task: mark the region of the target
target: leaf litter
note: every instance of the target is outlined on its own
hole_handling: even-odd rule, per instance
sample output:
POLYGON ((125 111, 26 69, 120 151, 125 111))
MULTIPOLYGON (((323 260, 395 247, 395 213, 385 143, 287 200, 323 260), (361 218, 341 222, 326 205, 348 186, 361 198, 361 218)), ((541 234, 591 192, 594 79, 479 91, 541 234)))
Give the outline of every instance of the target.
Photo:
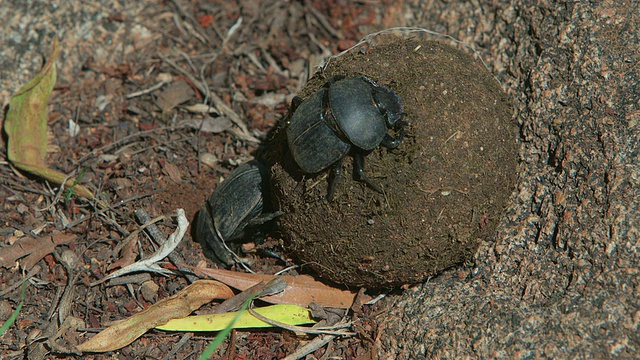
MULTIPOLYGON (((56 197, 57 190, 27 179, 2 175, 3 184, 9 184, 14 193, 4 201, 30 204, 27 212, 49 226, 43 231, 50 232, 55 227, 78 236, 76 241, 62 245, 81 255, 77 266, 67 276, 82 280, 62 284, 68 289, 83 288, 111 268, 126 265, 137 252, 128 247, 129 258, 118 263, 119 256, 113 252, 135 227, 127 217, 134 207, 146 207, 156 214, 169 213, 186 204, 185 213, 189 219, 212 188, 238 164, 250 158, 250 153, 264 134, 286 110, 286 100, 298 91, 321 56, 344 49, 325 42, 338 34, 357 39, 356 20, 365 25, 374 8, 365 4, 348 5, 339 14, 332 10, 332 17, 352 17, 353 6, 365 9, 362 19, 352 19, 338 31, 327 18, 328 10, 312 2, 308 4, 262 4, 259 13, 267 17, 257 20, 247 14, 242 22, 225 12, 205 29, 191 23, 185 8, 180 10, 183 17, 178 19, 188 33, 203 44, 216 44, 217 40, 210 27, 225 23, 230 35, 223 39, 226 51, 207 59, 203 50, 185 49, 186 57, 178 58, 165 48, 140 51, 124 63, 88 63, 80 77, 56 86, 54 104, 40 103, 52 111, 45 119, 50 130, 56 137, 52 143, 61 150, 53 157, 50 152, 45 162, 63 171, 58 183, 64 182, 75 191, 65 198, 56 197), (181 99, 177 93, 169 111, 184 115, 172 124, 159 113, 155 99, 165 86, 182 76, 198 91, 194 98, 182 104, 173 104, 181 99), (202 149, 217 159, 204 171, 195 160, 202 149), (135 96, 127 97, 100 87, 107 81, 122 82, 115 87, 135 96), (312 40, 287 37, 309 26, 319 26, 309 35, 312 40), (87 170, 81 184, 67 175, 78 169, 87 170), (280 24, 270 31, 257 31, 262 36, 252 41, 252 33, 267 24, 280 24), (67 95, 81 91, 89 98, 78 104, 67 95), (94 194, 105 202, 97 206, 79 200, 76 195, 94 200, 94 194), (156 81, 158 72, 174 74, 171 81, 156 81), (186 107, 199 104, 206 106, 206 112, 191 111, 186 107), (144 61, 153 57, 165 61, 146 67, 144 61), (221 65, 230 60, 243 65, 230 69, 221 65), (292 16, 288 24, 282 21, 283 10, 292 16), (92 107, 98 97, 105 99, 100 108, 92 107), (129 186, 117 186, 118 180, 129 180, 129 186), (164 170, 167 163, 177 165, 178 169, 164 170), (257 48, 242 45, 257 41, 257 48), (75 124, 71 133, 68 118, 75 124), (200 131, 192 132, 187 128, 196 128, 200 131), (193 61, 196 66, 184 65, 193 61)), ((78 304, 69 305, 82 324, 105 325, 99 318, 116 318, 152 305, 121 286, 96 286, 91 293, 109 299, 98 313, 77 309, 78 304)), ((186 277, 152 277, 160 286, 159 294, 166 299, 177 289, 187 286, 186 277)), ((51 321, 50 326, 63 332, 58 340, 71 344, 82 342, 82 325, 60 327, 51 321)), ((46 251, 57 255, 37 264, 46 271, 30 272, 30 280, 37 281, 34 276, 47 278, 50 271, 58 265, 59 246, 46 251)), ((296 344, 295 340, 284 340, 277 332, 254 336, 274 337, 269 350, 275 354, 296 344)), ((176 249, 195 264, 203 259, 199 248, 183 242, 176 249)), ((141 256, 156 251, 148 238, 140 237, 137 247, 141 256)), ((45 288, 37 297, 53 299, 46 307, 59 312, 53 295, 45 288)), ((257 270, 274 271, 274 262, 259 260, 257 270)), ((349 307, 354 294, 347 292, 336 305, 349 307)), ((257 348, 233 342, 248 354, 257 348)), ((40 319, 39 309, 28 307, 24 310, 40 319)), ((135 353, 144 347, 133 342, 128 348, 135 353)), ((159 269, 178 271, 167 263, 159 269)), ((9 220, 10 227, 20 226, 18 222, 9 220)), ((171 222, 163 221, 158 226, 172 226, 171 222)), ((326 291, 328 297, 334 296, 331 289, 319 290, 326 291)), ((155 343, 153 334, 147 337, 155 343)), ((165 346, 161 340, 158 350, 165 346)))

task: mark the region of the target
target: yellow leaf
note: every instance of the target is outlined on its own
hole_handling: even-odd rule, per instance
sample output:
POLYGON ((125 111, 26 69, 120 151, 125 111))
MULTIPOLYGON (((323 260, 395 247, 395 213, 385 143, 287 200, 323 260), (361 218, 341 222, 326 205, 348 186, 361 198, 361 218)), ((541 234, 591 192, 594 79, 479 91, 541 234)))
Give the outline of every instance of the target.
POLYGON ((55 36, 51 54, 41 71, 27 84, 20 89, 10 100, 4 126, 7 137, 7 155, 9 160, 17 166, 21 163, 38 166, 44 166, 47 142, 47 110, 48 100, 56 81, 56 70, 55 61, 59 51, 58 40, 55 36))
MULTIPOLYGON (((174 319, 161 326, 157 326, 156 329, 170 331, 220 331, 226 328, 237 314, 237 312, 230 312, 222 314, 215 314, 197 315, 179 319, 174 319)), ((282 304, 253 309, 255 312, 271 320, 291 325, 297 325, 312 324, 316 322, 311 318, 310 311, 306 308, 295 305, 282 304)), ((233 326, 234 329, 249 328, 259 328, 272 327, 274 326, 255 317, 248 312, 243 312, 233 326)))
MULTIPOLYGON (((48 100, 56 81, 56 61, 59 51, 58 37, 54 37, 53 48, 47 61, 39 73, 16 93, 11 97, 4 124, 4 129, 7 136, 7 156, 9 160, 16 168, 33 174, 57 184, 61 184, 67 176, 63 173, 48 168, 45 163, 47 147, 47 110, 48 100)), ((93 192, 78 183, 74 189, 79 195, 90 199, 94 198, 93 192)), ((71 178, 66 181, 66 187, 73 186, 75 180, 71 178)))

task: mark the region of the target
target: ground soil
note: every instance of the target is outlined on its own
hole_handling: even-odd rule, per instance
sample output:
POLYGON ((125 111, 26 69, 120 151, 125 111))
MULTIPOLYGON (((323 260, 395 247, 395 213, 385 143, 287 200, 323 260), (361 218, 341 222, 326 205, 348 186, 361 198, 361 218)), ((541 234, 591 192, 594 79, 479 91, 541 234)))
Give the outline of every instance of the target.
MULTIPOLYGON (((3 104, 38 71, 56 33, 61 39, 58 83, 50 101, 48 165, 67 174, 85 170, 82 182, 96 190, 114 209, 102 213, 80 198, 62 201, 53 185, 19 173, 6 162, 6 146, 0 146, 0 214, 2 250, 24 234, 46 237, 56 230, 78 238, 73 243, 59 246, 29 270, 25 302, 15 325, 0 338, 2 358, 75 358, 45 346, 43 340, 57 336, 60 347, 73 346, 110 321, 125 318, 187 286, 187 278, 149 276, 158 289, 150 293, 143 284, 89 287, 89 283, 103 277, 122 255, 115 251, 122 240, 138 226, 132 211, 143 208, 154 217, 184 208, 190 219, 222 178, 250 157, 287 110, 291 97, 299 93, 322 59, 351 47, 364 35, 392 26, 418 26, 451 36, 475 48, 514 105, 521 141, 516 183, 494 237, 482 241, 472 263, 452 269, 354 314, 359 337, 336 341, 313 354, 317 357, 406 359, 439 358, 636 357, 640 349, 639 190, 638 162, 640 107, 638 88, 640 19, 636 3, 616 0, 592 2, 512 1, 328 2, 324 1, 136 1, 30 2, 9 0, 0 9, 3 30, 0 37, 0 98, 3 104), (203 103, 212 99, 216 111, 206 115, 180 106, 203 103), (59 331, 65 319, 79 319, 79 329, 59 331), (69 119, 80 125, 80 134, 70 136, 69 119), (199 124, 203 119, 210 124, 205 132, 199 124), (168 83, 155 90, 151 89, 163 80, 168 83)), ((190 337, 153 331, 120 351, 92 358, 194 358, 210 340, 212 333, 190 337)), ((287 331, 240 332, 218 352, 220 358, 283 358, 304 340, 287 331)), ((0 319, 6 319, 20 302, 21 268, 8 266, 0 272, 0 319)), ((194 242, 186 238, 178 250, 189 264, 211 265, 194 242)), ((284 264, 250 254, 257 271, 274 272, 284 264)), ((140 255, 154 251, 145 237, 134 252, 140 255)), ((164 232, 172 231, 175 225, 169 219, 159 225, 164 232)))

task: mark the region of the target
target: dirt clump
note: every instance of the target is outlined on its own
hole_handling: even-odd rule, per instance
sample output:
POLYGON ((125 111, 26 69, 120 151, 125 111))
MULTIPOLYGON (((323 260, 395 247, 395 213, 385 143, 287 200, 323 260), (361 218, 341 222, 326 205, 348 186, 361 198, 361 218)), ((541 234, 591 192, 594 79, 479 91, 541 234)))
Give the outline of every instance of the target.
POLYGON ((301 94, 304 99, 316 91, 333 75, 365 75, 401 95, 407 123, 404 142, 395 150, 378 147, 366 156, 365 171, 372 181, 384 190, 381 194, 351 177, 352 159, 348 155, 343 163, 343 171, 333 201, 327 202, 328 170, 317 174, 304 174, 290 157, 284 129, 280 128, 271 140, 271 148, 266 157, 272 172, 271 190, 275 208, 285 213, 277 221, 287 248, 303 265, 307 265, 322 277, 340 284, 373 288, 386 288, 423 281, 444 269, 463 262, 471 257, 481 241, 491 239, 515 182, 518 149, 517 130, 509 103, 496 80, 480 63, 464 52, 443 44, 413 39, 397 39, 369 47, 363 47, 332 60, 324 72, 311 79, 301 94))

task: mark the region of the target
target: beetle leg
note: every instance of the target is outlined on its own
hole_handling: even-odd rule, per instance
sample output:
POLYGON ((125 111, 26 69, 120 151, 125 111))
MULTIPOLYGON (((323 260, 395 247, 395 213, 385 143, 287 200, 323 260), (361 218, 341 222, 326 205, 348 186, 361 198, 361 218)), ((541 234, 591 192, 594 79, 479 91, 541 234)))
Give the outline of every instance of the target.
POLYGON ((290 109, 291 112, 295 112, 299 106, 303 101, 303 100, 300 96, 296 96, 292 99, 290 109))
POLYGON ((342 159, 340 159, 332 166, 329 182, 329 186, 327 195, 327 199, 330 203, 333 199, 333 198, 342 170, 342 159))
POLYGON ((346 76, 342 75, 336 75, 328 79, 324 86, 328 88, 329 87, 336 82, 346 78, 346 76))
POLYGON ((370 187, 379 193, 383 192, 380 187, 372 183, 366 175, 364 169, 364 154, 360 152, 355 152, 353 156, 354 160, 354 171, 359 180, 364 182, 370 187))
POLYGON ((299 106, 304 100, 299 96, 295 96, 292 100, 288 111, 284 118, 282 119, 284 125, 287 126, 290 124, 291 118, 299 106))
POLYGON ((397 137, 393 137, 388 134, 386 134, 381 143, 381 145, 385 147, 390 149, 394 149, 398 147, 401 143, 404 137, 404 129, 400 128, 398 132, 398 133, 397 137))

